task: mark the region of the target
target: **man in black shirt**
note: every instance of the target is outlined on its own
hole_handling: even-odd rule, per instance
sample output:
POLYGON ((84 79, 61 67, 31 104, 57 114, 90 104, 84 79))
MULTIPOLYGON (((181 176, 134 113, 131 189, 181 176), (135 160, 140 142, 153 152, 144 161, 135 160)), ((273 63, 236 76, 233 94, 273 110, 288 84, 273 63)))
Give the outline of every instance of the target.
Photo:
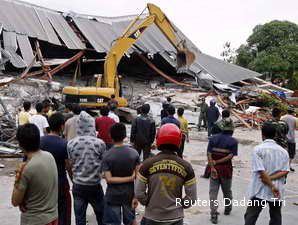
POLYGON ((210 105, 207 111, 208 130, 208 136, 212 135, 211 134, 212 128, 213 130, 214 125, 218 119, 220 115, 220 113, 217 107, 216 108, 216 103, 214 99, 213 98, 210 102, 210 105))
POLYGON ((143 160, 147 159, 150 155, 150 153, 151 147, 154 141, 156 132, 155 122, 148 115, 148 114, 150 110, 150 105, 148 104, 144 104, 141 109, 141 115, 134 120, 132 124, 130 140, 133 145, 138 152, 140 156, 142 151, 143 151, 143 160))
POLYGON ((69 190, 70 190, 68 180, 66 174, 66 170, 71 178, 72 176, 72 172, 70 164, 68 157, 67 148, 67 141, 60 137, 64 128, 64 116, 60 113, 56 113, 51 115, 49 119, 50 133, 47 135, 41 138, 40 148, 45 151, 50 152, 53 156, 56 162, 58 173, 58 217, 59 225, 71 225, 71 198, 69 190))
POLYGON ((140 162, 138 152, 134 149, 124 144, 123 141, 126 137, 126 129, 124 124, 120 123, 115 123, 110 130, 111 137, 114 142, 114 146, 110 150, 105 153, 102 164, 102 168, 108 185, 105 197, 104 220, 104 224, 122 225, 121 217, 123 220, 123 224, 128 225, 135 224, 135 208, 138 203, 136 199, 134 199, 134 184, 136 169, 140 162))

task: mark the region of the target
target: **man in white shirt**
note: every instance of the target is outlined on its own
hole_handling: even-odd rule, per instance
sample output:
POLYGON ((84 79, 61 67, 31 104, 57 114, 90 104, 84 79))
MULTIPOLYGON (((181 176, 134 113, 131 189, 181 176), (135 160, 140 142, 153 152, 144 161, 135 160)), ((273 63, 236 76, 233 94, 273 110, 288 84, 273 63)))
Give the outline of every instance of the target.
POLYGON ((37 114, 32 116, 29 120, 31 122, 29 123, 35 124, 38 128, 40 132, 40 135, 41 137, 45 135, 46 131, 46 127, 47 129, 49 126, 48 122, 45 116, 42 115, 43 105, 42 103, 37 103, 35 107, 36 107, 37 114))
POLYGON ((74 116, 66 121, 64 128, 64 135, 67 141, 69 141, 77 136, 77 123, 79 116, 81 112, 82 111, 80 106, 78 104, 73 106, 73 110, 74 116))
POLYGON ((245 225, 255 225, 259 215, 263 208, 265 203, 269 203, 270 213, 270 225, 281 225, 282 223, 281 209, 284 192, 284 187, 287 175, 289 171, 289 159, 288 152, 276 143, 273 139, 277 133, 274 125, 269 123, 265 123, 262 128, 263 141, 260 145, 256 146, 252 154, 252 173, 253 171, 252 179, 249 190, 249 197, 252 203, 248 206, 244 217, 245 219, 245 225))
POLYGON ((112 118, 112 120, 113 118, 115 122, 118 123, 120 122, 119 116, 115 114, 117 113, 115 113, 116 107, 115 106, 111 106, 110 109, 110 111, 108 117, 112 118))
POLYGON ((297 119, 294 114, 295 114, 295 109, 291 107, 289 107, 288 110, 288 114, 287 114, 281 118, 281 120, 287 123, 289 130, 287 135, 288 147, 288 151, 290 159, 290 169, 293 173, 295 171, 294 168, 291 167, 291 163, 294 158, 295 158, 296 150, 295 131, 297 127, 296 122, 297 124, 297 119))

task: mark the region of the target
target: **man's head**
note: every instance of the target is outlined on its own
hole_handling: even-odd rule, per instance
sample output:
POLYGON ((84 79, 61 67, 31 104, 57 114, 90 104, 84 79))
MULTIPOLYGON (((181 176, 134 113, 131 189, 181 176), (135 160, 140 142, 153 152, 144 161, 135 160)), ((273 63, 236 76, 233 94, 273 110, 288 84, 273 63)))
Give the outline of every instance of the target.
POLYGON ((79 104, 76 104, 74 105, 72 110, 75 115, 80 115, 80 114, 82 110, 79 104))
POLYGON ((54 114, 50 116, 49 121, 49 126, 51 131, 54 132, 58 133, 62 132, 64 128, 65 120, 64 116, 60 113, 54 113, 54 114))
POLYGON ((51 103, 49 100, 44 100, 42 104, 43 104, 43 107, 42 112, 46 114, 47 113, 48 113, 50 109, 51 103))
POLYGON ((148 114, 150 110, 150 105, 148 104, 144 104, 143 106, 142 104, 141 112, 144 114, 148 114))
POLYGON ((230 111, 226 109, 222 111, 222 118, 229 118, 230 116, 230 111))
POLYGON ((184 109, 180 107, 181 108, 178 108, 177 112, 178 116, 181 116, 179 117, 183 116, 184 112, 184 109))
POLYGON ((123 142, 123 141, 126 137, 127 136, 126 133, 126 128, 124 124, 122 123, 117 123, 113 125, 110 129, 110 133, 111 137, 115 144, 116 143, 123 142))
POLYGON ((269 123, 265 122, 262 127, 262 134, 263 140, 270 139, 274 139, 276 135, 276 127, 271 123, 269 123))
POLYGON ((157 134, 156 140, 157 148, 162 151, 178 151, 181 143, 182 138, 182 134, 180 130, 176 125, 172 124, 166 124, 162 126, 161 127, 157 134))
POLYGON ((71 103, 67 103, 66 102, 64 111, 67 113, 71 112, 73 109, 73 105, 71 103))
POLYGON ((170 103, 172 99, 170 98, 172 97, 167 97, 167 102, 169 102, 170 103))
POLYGON ((26 152, 35 152, 39 150, 40 144, 40 134, 39 130, 36 125, 32 124, 27 124, 20 126, 17 131, 16 137, 19 143, 19 146, 26 152))
POLYGON ((295 113, 295 109, 293 107, 289 106, 287 111, 289 115, 290 114, 294 114, 295 113))
POLYGON ((30 111, 31 107, 31 103, 29 101, 25 101, 23 104, 23 107, 26 112, 30 111))
POLYGON ((115 99, 115 95, 113 93, 111 96, 111 99, 115 99))
POLYGON ((213 99, 211 99, 210 102, 210 106, 215 106, 216 105, 216 101, 213 99))
POLYGON ((43 109, 43 104, 39 102, 39 104, 38 102, 35 106, 35 110, 36 108, 37 113, 42 113, 43 109))
POLYGON ((162 108, 165 110, 167 110, 169 106, 169 103, 167 102, 163 102, 162 104, 162 108))
POLYGON ((272 113, 273 118, 279 120, 281 116, 281 110, 278 108, 273 108, 272 113))
POLYGON ((168 109, 167 110, 169 115, 173 116, 175 114, 175 110, 176 111, 174 106, 173 105, 169 105, 168 109))
POLYGON ((100 110, 100 114, 103 116, 108 116, 109 112, 109 108, 107 106, 103 106, 100 110))

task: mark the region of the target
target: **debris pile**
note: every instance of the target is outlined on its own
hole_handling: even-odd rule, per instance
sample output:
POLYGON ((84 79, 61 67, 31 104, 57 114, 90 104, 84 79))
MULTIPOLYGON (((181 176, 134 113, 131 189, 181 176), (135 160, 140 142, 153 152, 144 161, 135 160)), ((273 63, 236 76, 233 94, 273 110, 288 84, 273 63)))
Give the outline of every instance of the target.
POLYGON ((225 108, 229 109, 237 126, 244 126, 248 128, 260 128, 263 122, 271 118, 271 112, 273 107, 280 108, 285 113, 289 105, 294 105, 293 102, 292 91, 284 89, 280 90, 278 86, 272 87, 270 83, 258 80, 259 83, 252 83, 244 82, 242 87, 234 85, 226 85, 218 84, 214 89, 207 92, 200 89, 196 89, 189 87, 183 87, 167 83, 162 86, 158 83, 150 81, 148 85, 140 84, 132 98, 130 106, 135 109, 144 103, 150 103, 152 110, 153 117, 158 121, 162 104, 168 96, 172 98, 172 104, 178 107, 182 107, 186 110, 185 113, 191 124, 195 126, 198 121, 200 103, 204 97, 206 102, 209 105, 209 101, 213 98, 217 100, 217 105, 220 109, 220 111, 225 108))
POLYGON ((219 94, 217 95, 218 103, 221 106, 225 108, 229 108, 232 114, 239 120, 240 124, 248 128, 260 128, 263 123, 272 117, 271 112, 274 107, 281 109, 285 113, 290 103, 285 97, 281 97, 272 90, 263 89, 258 87, 248 87, 248 86, 239 89, 236 93, 237 95, 234 99, 231 95, 219 94))
POLYGON ((18 113, 21 109, 24 101, 30 101, 33 105, 36 103, 45 99, 52 98, 61 99, 61 87, 60 83, 54 82, 49 83, 43 80, 32 79, 20 80, 16 82, 9 82, 14 80, 8 77, 4 77, 3 79, 0 79, 0 84, 6 84, 4 85, 0 85, 0 141, 5 141, 9 142, 14 139, 16 130, 16 117, 18 113))

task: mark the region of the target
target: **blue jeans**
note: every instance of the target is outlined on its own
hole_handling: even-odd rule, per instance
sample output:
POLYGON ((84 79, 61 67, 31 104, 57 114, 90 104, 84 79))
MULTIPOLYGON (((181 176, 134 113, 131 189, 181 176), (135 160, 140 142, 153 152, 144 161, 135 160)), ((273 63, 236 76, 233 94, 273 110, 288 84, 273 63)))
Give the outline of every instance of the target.
POLYGON ((126 225, 131 225, 135 218, 135 210, 129 205, 124 204, 122 205, 112 205, 108 203, 105 200, 104 217, 104 222, 105 224, 114 225, 120 225, 122 224, 121 221, 123 218, 123 224, 126 225))
POLYGON ((98 225, 102 225, 103 223, 104 204, 104 200, 103 198, 104 194, 102 188, 100 184, 93 186, 89 186, 74 184, 73 187, 74 208, 76 225, 86 225, 86 211, 89 203, 91 205, 93 209, 96 216, 97 222, 98 225))

